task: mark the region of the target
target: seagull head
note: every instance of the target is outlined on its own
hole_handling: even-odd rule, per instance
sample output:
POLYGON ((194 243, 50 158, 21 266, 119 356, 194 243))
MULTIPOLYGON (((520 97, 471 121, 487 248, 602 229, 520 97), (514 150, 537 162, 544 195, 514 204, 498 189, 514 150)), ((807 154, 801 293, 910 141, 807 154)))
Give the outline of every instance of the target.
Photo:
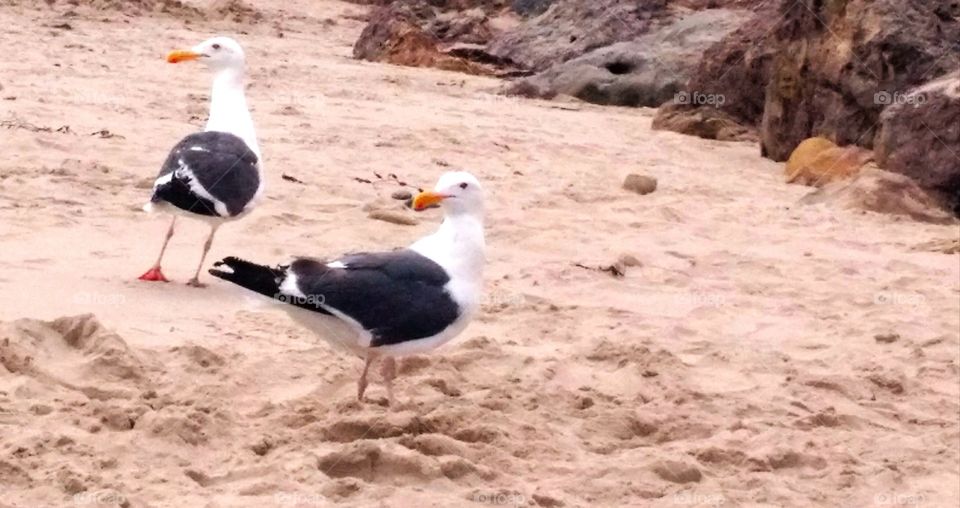
POLYGON ((187 50, 177 50, 168 54, 167 59, 168 63, 178 63, 188 61, 199 61, 203 63, 209 68, 216 70, 229 69, 242 69, 245 64, 245 54, 239 43, 232 38, 219 36, 207 40, 187 50))
POLYGON ((416 196, 413 202, 414 211, 422 211, 436 205, 441 206, 447 215, 465 214, 482 215, 484 207, 483 190, 477 178, 468 172, 458 171, 443 174, 432 191, 423 192, 416 196))

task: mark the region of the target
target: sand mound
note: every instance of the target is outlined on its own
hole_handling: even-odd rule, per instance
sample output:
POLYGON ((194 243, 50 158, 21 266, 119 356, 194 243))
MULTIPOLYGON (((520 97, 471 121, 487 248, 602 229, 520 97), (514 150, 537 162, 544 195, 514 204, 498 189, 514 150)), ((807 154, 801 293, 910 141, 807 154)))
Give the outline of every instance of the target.
POLYGON ((24 375, 49 388, 63 388, 80 392, 90 398, 102 400, 134 397, 133 390, 147 384, 144 364, 118 335, 106 329, 91 315, 61 318, 51 322, 31 320, 19 320, 12 323, 0 325, 0 363, 8 375, 24 375))

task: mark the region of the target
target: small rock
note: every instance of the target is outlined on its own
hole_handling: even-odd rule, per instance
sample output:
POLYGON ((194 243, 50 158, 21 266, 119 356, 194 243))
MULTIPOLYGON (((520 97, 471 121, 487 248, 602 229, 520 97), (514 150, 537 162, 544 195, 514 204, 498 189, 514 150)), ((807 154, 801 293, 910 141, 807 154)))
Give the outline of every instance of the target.
POLYGON ((684 483, 699 482, 702 477, 702 473, 694 466, 683 462, 668 460, 660 461, 653 465, 652 469, 654 473, 664 480, 675 483, 684 483))
POLYGON ((625 179, 623 183, 623 189, 645 195, 654 192, 657 187, 657 180, 654 178, 649 176, 637 174, 630 174, 625 179))
POLYGON ((412 198, 412 194, 410 191, 401 189, 396 191, 391 194, 391 198, 397 200, 404 201, 408 200, 412 198))
POLYGON ((74 439, 68 436, 64 435, 59 437, 57 441, 55 442, 55 446, 62 447, 72 445, 76 443, 74 439))
POLYGON ((417 225, 419 220, 403 212, 392 210, 376 209, 369 212, 367 217, 374 219, 401 225, 417 225))
POLYGON ((885 334, 878 334, 874 336, 875 340, 879 343, 887 344, 892 343, 900 339, 899 334, 893 333, 889 333, 885 334))
POLYGON ((43 416, 49 414, 53 412, 53 408, 47 405, 41 404, 36 404, 30 407, 30 411, 34 414, 39 416, 43 416))
POLYGON ((634 256, 630 254, 624 254, 619 257, 618 262, 627 267, 636 267, 643 266, 639 259, 634 256))
POLYGON ((62 469, 57 474, 57 479, 61 487, 67 494, 74 495, 87 490, 88 488, 81 479, 79 474, 70 469, 62 469))
POLYGON ((584 397, 579 397, 576 403, 575 408, 582 410, 587 409, 595 405, 594 401, 591 397, 583 396, 584 397))
POLYGON ((204 472, 192 469, 188 469, 183 472, 187 477, 191 479, 195 482, 202 487, 205 487, 212 484, 212 478, 204 472))
POLYGON ((564 502, 556 498, 546 495, 536 493, 532 495, 534 501, 538 506, 546 508, 559 508, 565 506, 564 502))
POLYGON ((263 456, 267 454, 270 450, 274 448, 275 445, 271 438, 265 436, 251 446, 251 450, 258 456, 263 456))
POLYGON ((156 179, 155 177, 145 177, 135 183, 134 187, 138 189, 153 189, 156 179))

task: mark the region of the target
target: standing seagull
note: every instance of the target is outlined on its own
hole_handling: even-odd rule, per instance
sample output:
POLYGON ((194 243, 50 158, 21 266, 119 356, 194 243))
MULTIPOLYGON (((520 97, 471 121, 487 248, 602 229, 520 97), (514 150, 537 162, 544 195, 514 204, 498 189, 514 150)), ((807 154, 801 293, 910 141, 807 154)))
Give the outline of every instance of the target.
POLYGON ((296 320, 333 343, 347 348, 367 359, 358 384, 358 399, 363 400, 370 364, 381 355, 384 360, 381 370, 387 389, 389 403, 393 403, 392 381, 396 375, 395 357, 429 351, 447 342, 463 331, 479 306, 484 260, 483 193, 477 178, 466 172, 448 172, 440 178, 434 191, 418 194, 413 203, 414 209, 420 211, 439 203, 446 215, 439 230, 404 249, 389 252, 351 254, 332 261, 300 257, 285 265, 270 267, 230 257, 216 263, 210 274, 274 299, 296 320))
POLYGON ((235 40, 225 37, 214 37, 188 50, 170 52, 167 62, 201 61, 215 73, 212 89, 209 118, 204 131, 187 136, 174 147, 164 163, 154 185, 154 191, 150 201, 144 208, 148 211, 159 210, 174 214, 155 265, 141 276, 139 280, 168 282, 161 270, 161 263, 168 243, 174 232, 177 215, 185 215, 206 221, 211 227, 198 268, 189 285, 200 288, 199 275, 217 229, 225 222, 241 218, 254 207, 263 190, 263 180, 260 173, 260 152, 252 119, 247 106, 244 90, 245 56, 242 48, 235 40))

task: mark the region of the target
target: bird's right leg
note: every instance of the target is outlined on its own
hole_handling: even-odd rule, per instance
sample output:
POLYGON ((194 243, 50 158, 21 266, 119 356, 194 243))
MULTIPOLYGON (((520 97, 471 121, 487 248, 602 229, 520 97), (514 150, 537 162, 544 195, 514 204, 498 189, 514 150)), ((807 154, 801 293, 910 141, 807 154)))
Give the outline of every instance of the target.
POLYGON ((368 385, 367 377, 369 369, 376 357, 376 355, 372 352, 367 354, 364 367, 360 378, 358 382, 358 400, 363 401, 364 393, 368 385))
POLYGON ((163 274, 161 270, 161 263, 166 249, 170 240, 174 233, 174 229, 177 217, 174 216, 171 221, 169 228, 166 234, 165 239, 156 262, 149 270, 139 277, 139 280, 147 281, 151 281, 170 282, 163 274))

